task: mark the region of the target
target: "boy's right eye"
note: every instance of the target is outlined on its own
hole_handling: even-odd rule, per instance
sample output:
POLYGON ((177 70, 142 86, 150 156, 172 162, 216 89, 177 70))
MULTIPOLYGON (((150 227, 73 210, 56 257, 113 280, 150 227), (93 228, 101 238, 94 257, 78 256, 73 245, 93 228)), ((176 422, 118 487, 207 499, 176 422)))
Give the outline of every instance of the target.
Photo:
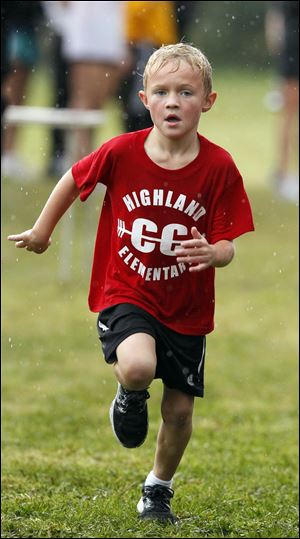
POLYGON ((162 90, 156 90, 154 93, 157 95, 161 95, 161 96, 166 94, 166 91, 161 89, 162 90))

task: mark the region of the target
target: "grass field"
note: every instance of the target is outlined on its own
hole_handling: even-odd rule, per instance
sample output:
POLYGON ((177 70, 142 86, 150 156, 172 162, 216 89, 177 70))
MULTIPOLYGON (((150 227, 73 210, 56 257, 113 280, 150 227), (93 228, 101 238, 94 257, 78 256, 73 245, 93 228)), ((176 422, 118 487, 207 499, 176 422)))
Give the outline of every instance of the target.
MULTIPOLYGON (((206 366, 206 397, 196 402, 193 436, 175 478, 173 508, 181 519, 179 525, 165 527, 137 520, 135 507, 140 495, 141 484, 151 467, 159 419, 160 381, 153 382, 149 404, 150 428, 147 440, 141 448, 129 451, 118 445, 111 431, 107 410, 117 387, 112 371, 103 361, 96 333, 95 318, 87 309, 88 269, 100 202, 96 193, 84 208, 78 202, 75 209, 71 280, 65 283, 59 276, 62 223, 54 234, 52 248, 40 257, 17 249, 5 239, 7 235, 30 227, 54 184, 44 179, 26 184, 4 180, 2 186, 2 358, 2 537, 215 537, 298 537, 298 285, 298 208, 276 199, 265 181, 271 162, 275 118, 262 107, 262 98, 269 85, 268 79, 249 74, 239 79, 230 75, 222 82, 220 92, 224 106, 205 116, 203 133, 230 149, 243 173, 253 208, 256 231, 237 240, 237 256, 230 266, 217 272, 216 331, 209 336, 206 366), (229 103, 239 96, 237 110, 229 103), (82 242, 88 225, 89 241, 82 242)), ((19 141, 26 140, 27 150, 41 134, 30 136, 24 130, 19 141)), ((106 132, 118 130, 113 121, 106 132)))

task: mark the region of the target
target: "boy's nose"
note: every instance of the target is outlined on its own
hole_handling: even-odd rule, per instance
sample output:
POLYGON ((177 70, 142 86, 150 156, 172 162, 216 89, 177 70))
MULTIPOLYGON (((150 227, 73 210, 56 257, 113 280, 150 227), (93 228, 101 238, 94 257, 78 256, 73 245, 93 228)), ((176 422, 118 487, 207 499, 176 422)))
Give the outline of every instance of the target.
POLYGON ((175 108, 179 108, 179 105, 177 101, 173 100, 169 100, 166 104, 166 108, 171 109, 175 108))
POLYGON ((166 107, 168 108, 172 108, 176 107, 177 108, 179 106, 178 99, 177 95, 174 93, 170 93, 166 102, 166 107))

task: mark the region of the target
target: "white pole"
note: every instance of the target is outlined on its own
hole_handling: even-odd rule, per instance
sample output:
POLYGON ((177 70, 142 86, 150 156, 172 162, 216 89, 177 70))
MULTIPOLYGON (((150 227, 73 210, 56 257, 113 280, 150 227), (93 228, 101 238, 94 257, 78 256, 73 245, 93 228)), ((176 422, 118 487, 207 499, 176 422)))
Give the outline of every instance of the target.
POLYGON ((5 110, 2 119, 3 123, 16 125, 19 124, 33 124, 46 125, 50 127, 54 127, 63 129, 67 128, 82 127, 96 127, 103 124, 105 116, 103 111, 95 110, 73 109, 68 109, 64 108, 58 109, 50 107, 13 106, 8 106, 5 110))

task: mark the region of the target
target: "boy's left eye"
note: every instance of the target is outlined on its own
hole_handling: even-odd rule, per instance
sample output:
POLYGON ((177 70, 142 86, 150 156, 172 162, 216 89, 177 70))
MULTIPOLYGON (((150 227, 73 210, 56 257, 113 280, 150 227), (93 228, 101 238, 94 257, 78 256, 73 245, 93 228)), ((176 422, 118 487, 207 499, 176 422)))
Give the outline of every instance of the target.
POLYGON ((186 96, 190 96, 193 94, 191 92, 187 90, 183 90, 181 93, 182 95, 186 96))

